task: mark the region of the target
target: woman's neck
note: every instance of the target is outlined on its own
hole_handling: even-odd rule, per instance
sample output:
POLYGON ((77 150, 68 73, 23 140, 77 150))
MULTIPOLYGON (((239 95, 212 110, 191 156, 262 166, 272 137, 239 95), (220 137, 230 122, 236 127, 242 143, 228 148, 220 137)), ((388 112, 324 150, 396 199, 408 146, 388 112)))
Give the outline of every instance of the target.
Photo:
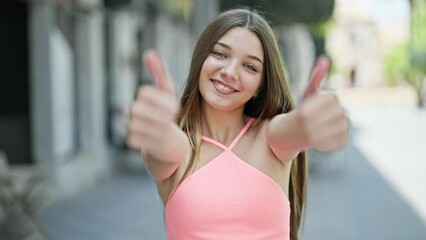
POLYGON ((212 111, 206 110, 202 112, 202 135, 206 136, 216 140, 224 144, 230 144, 232 141, 247 122, 248 118, 244 116, 243 112, 228 112, 212 111))

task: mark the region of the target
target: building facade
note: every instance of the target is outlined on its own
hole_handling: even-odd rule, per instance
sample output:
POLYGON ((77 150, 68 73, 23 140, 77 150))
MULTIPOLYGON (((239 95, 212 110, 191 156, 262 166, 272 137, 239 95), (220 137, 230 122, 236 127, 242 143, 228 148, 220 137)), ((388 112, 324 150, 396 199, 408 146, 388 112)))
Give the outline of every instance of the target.
MULTIPOLYGON (((2 18, 0 30, 5 37, 0 43, 0 47, 6 54, 0 60, 3 67, 1 85, 0 122, 0 150, 4 152, 10 165, 25 164, 36 165, 42 168, 48 181, 53 197, 60 197, 69 195, 87 188, 113 175, 116 170, 130 163, 136 155, 138 164, 142 165, 137 152, 126 147, 127 123, 129 115, 129 109, 138 87, 142 84, 149 84, 150 78, 143 65, 142 60, 143 51, 149 48, 156 48, 163 57, 178 87, 182 86, 189 68, 191 53, 199 30, 209 19, 209 15, 204 15, 204 22, 178 13, 186 11, 209 12, 216 1, 181 1, 187 3, 186 9, 174 9, 169 1, 127 0, 91 0, 59 1, 42 0, 40 1, 7 1, 1 3, 2 18)), ((213 11, 210 15, 218 13, 213 11)))

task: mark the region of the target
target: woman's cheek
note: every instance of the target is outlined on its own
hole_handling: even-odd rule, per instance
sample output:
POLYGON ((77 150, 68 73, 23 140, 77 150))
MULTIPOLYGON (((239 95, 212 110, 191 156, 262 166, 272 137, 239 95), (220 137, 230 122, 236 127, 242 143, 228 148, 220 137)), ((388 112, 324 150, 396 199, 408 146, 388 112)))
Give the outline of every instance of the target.
POLYGON ((209 69, 218 67, 220 64, 219 60, 218 60, 211 56, 209 56, 205 61, 204 63, 205 67, 209 68, 209 69))

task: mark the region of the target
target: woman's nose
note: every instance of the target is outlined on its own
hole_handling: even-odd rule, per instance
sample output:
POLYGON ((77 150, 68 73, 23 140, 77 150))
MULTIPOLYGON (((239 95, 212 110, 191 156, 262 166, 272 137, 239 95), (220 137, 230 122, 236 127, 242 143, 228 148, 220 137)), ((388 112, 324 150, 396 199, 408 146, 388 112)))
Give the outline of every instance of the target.
POLYGON ((238 77, 237 64, 235 60, 233 61, 231 61, 227 64, 221 68, 220 73, 225 76, 235 80, 238 79, 239 75, 238 77))

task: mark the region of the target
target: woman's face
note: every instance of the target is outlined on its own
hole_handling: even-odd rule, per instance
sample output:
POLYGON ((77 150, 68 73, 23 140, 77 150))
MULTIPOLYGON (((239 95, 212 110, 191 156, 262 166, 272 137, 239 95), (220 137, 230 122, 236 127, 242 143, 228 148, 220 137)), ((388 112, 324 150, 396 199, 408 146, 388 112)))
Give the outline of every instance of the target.
POLYGON ((199 90, 203 98, 203 108, 212 108, 221 111, 228 111, 243 110, 246 102, 258 93, 261 84, 264 58, 263 48, 261 43, 256 34, 245 28, 241 27, 236 27, 227 31, 216 43, 204 62, 201 70, 199 82, 199 90))

